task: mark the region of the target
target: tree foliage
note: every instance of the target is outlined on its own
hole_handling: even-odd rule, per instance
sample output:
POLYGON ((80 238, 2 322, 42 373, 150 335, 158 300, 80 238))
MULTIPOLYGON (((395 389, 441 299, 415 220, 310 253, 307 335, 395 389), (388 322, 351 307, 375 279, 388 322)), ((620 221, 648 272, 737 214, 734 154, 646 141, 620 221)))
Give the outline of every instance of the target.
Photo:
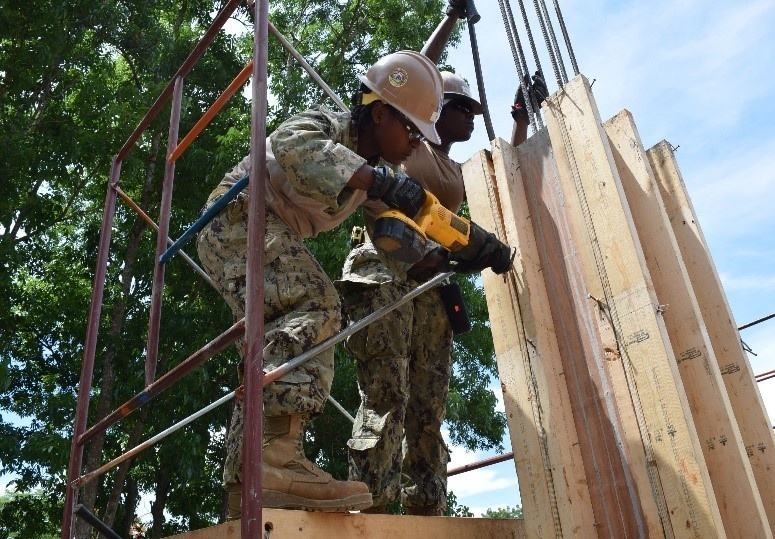
POLYGON ((522 506, 509 507, 511 506, 507 506, 503 508, 492 509, 488 509, 481 515, 485 518, 510 519, 519 519, 523 518, 522 506))
MULTIPOLYGON (((0 471, 13 477, 15 493, 0 500, 0 529, 10 537, 58 535, 87 322, 111 160, 194 47, 222 3, 209 0, 72 1, 49 4, 42 11, 17 0, 8 0, 0 11, 0 187, 0 471)), ((224 435, 231 409, 225 405, 81 489, 80 500, 124 537, 139 520, 150 523, 149 538, 212 525, 224 516, 224 495, 220 488, 224 435), (154 501, 150 514, 136 515, 142 497, 154 501)), ((442 0, 408 2, 401 0, 288 0, 270 3, 271 20, 345 102, 359 84, 356 75, 385 53, 404 48, 419 50, 442 16, 442 0)), ((88 420, 90 426, 142 390, 156 236, 133 210, 119 201, 112 230, 88 420)), ((493 413, 495 398, 487 386, 495 371, 484 300, 472 281, 463 280, 475 329, 455 343, 456 368, 447 410, 452 441, 472 449, 499 446, 504 424, 502 414, 493 413)), ((85 445, 85 469, 93 469, 235 389, 236 352, 229 349, 183 379, 179 384, 85 445)), ((239 92, 176 163, 170 235, 176 238, 197 217, 207 195, 224 173, 249 150, 250 102, 239 92)), ((166 373, 233 323, 226 303, 178 256, 166 264, 157 376, 166 373)), ((180 126, 181 137, 193 126, 252 55, 251 35, 221 32, 185 80, 180 126)), ((121 164, 121 187, 153 220, 158 220, 170 113, 168 105, 142 134, 121 164)), ((275 39, 270 38, 270 129, 291 114, 327 98, 275 39)), ((347 475, 342 449, 350 429, 349 421, 330 406, 309 428, 309 452, 338 477, 347 475)), ((358 220, 357 214, 345 226, 308 243, 333 279, 338 276, 346 253, 348 228, 358 220)), ((353 413, 359 404, 354 372, 346 355, 338 349, 333 396, 353 413)), ((236 17, 249 23, 251 15, 241 10, 236 17)), ((79 528, 78 537, 89 536, 87 528, 79 528)))

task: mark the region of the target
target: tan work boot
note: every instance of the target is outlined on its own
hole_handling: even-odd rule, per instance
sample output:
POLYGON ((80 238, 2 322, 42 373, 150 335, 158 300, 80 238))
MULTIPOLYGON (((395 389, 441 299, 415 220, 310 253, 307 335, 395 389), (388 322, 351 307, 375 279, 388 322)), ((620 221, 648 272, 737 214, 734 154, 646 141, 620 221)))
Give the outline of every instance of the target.
POLYGON ((229 483, 225 486, 228 493, 228 510, 226 518, 227 521, 237 520, 241 518, 241 498, 242 488, 241 483, 229 483))
MULTIPOLYGON (((369 508, 372 504, 372 497, 365 483, 353 481, 339 481, 306 459, 303 451, 302 438, 307 417, 303 415, 265 417, 264 427, 263 450, 262 506, 269 508, 300 509, 309 511, 342 512, 369 508)), ((228 508, 227 521, 241 519, 241 501, 242 487, 241 483, 228 483, 226 487, 228 494, 228 508)))
POLYGON ((372 506, 372 498, 367 485, 361 482, 334 480, 332 476, 309 461, 304 455, 302 441, 307 415, 291 415, 287 416, 267 417, 265 421, 263 456, 263 506, 271 508, 300 509, 310 511, 339 512, 363 509, 372 506))

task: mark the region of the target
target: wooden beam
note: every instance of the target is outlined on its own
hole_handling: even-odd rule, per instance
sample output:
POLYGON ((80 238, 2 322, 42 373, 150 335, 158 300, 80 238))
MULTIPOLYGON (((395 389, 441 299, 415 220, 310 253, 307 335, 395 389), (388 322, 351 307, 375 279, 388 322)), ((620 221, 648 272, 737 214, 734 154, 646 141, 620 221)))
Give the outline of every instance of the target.
POLYGON ((586 241, 590 249, 579 252, 586 290, 600 308, 599 329, 601 333, 612 332, 617 346, 610 351, 609 373, 621 368, 628 385, 613 387, 617 398, 634 406, 639 429, 637 433, 629 429, 624 435, 640 438, 649 464, 649 483, 665 533, 706 537, 724 536, 724 530, 708 473, 663 319, 657 312, 658 304, 614 162, 588 82, 583 75, 579 75, 548 99, 544 109, 549 132, 564 191, 572 233, 577 241, 586 241))
POLYGON ((695 296, 647 156, 631 114, 624 110, 603 125, 609 142, 643 250, 646 262, 670 337, 670 343, 678 363, 682 383, 686 393, 725 528, 743 537, 772 537, 768 521, 726 390, 695 296))
MULTIPOLYGON (((312 538, 351 539, 415 539, 419 537, 443 537, 447 539, 470 539, 474 537, 494 537, 508 539, 524 539, 528 537, 524 530, 524 522, 520 519, 504 519, 378 515, 354 513, 330 513, 264 509, 262 518, 265 529, 271 528, 270 539, 307 539, 312 538)), ((240 539, 240 520, 236 520, 204 529, 171 536, 167 539, 240 539)))
POLYGON ((647 151, 667 214, 698 303, 744 444, 772 532, 775 533, 775 440, 756 381, 747 357, 742 347, 736 324, 713 261, 670 145, 667 141, 662 141, 647 151))
MULTIPOLYGON (((524 324, 516 290, 520 266, 517 261, 517 267, 506 275, 498 276, 488 270, 482 273, 501 385, 521 495, 523 514, 527 516, 526 531, 530 537, 558 537, 562 535, 562 528, 557 509, 557 497, 554 489, 555 479, 546 464, 547 454, 545 416, 541 414, 541 406, 537 401, 535 379, 543 377, 534 352, 527 342, 523 328, 524 324)), ((463 166, 469 208, 477 223, 487 230, 503 230, 503 219, 494 189, 495 181, 490 153, 483 150, 473 155, 463 166)))
POLYGON ((589 300, 580 293, 580 276, 573 262, 575 247, 568 237, 563 208, 558 195, 558 174, 547 132, 542 130, 515 149, 498 139, 492 147, 500 193, 512 191, 512 202, 507 223, 520 224, 519 254, 537 293, 531 293, 529 308, 546 329, 530 339, 538 345, 546 347, 540 358, 549 378, 547 385, 550 391, 540 403, 553 423, 549 435, 556 438, 555 445, 561 450, 554 462, 561 465, 568 484, 585 486, 576 496, 583 496, 583 502, 570 497, 568 511, 580 503, 588 504, 593 518, 590 523, 588 514, 580 514, 573 519, 574 528, 563 522, 563 531, 576 530, 579 536, 599 536, 603 537, 637 535, 637 511, 629 499, 626 474, 614 421, 609 420, 609 414, 617 415, 613 400, 600 397, 605 394, 598 365, 606 360, 600 356, 590 362, 579 359, 594 357, 599 348, 590 343, 599 341, 599 335, 585 331, 593 326, 582 318, 588 311, 589 300), (510 179, 509 168, 518 176, 518 181, 510 179))

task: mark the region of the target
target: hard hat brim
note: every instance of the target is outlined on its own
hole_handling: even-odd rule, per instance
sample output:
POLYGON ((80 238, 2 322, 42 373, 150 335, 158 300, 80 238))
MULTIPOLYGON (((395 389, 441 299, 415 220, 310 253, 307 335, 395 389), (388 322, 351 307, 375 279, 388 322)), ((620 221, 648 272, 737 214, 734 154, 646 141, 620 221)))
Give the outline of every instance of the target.
POLYGON ((444 100, 443 104, 445 105, 454 99, 461 99, 467 102, 470 106, 472 111, 475 115, 479 115, 483 114, 483 108, 481 104, 475 99, 467 95, 461 93, 453 92, 444 92, 444 100))
POLYGON ((383 103, 388 104, 401 112, 405 116, 411 120, 427 140, 435 144, 440 144, 441 141, 435 128, 435 124, 431 122, 425 122, 416 118, 413 114, 397 104, 391 104, 381 95, 379 91, 371 87, 367 78, 360 74, 358 77, 360 81, 370 89, 383 103))

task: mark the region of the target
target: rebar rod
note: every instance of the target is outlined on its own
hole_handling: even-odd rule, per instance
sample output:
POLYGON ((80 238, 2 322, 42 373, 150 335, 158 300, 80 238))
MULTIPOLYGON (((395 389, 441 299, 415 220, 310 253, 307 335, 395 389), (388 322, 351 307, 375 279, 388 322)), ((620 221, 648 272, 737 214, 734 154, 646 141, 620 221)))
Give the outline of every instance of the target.
POLYGON ((578 75, 580 71, 576 60, 575 55, 562 13, 558 0, 554 0, 555 11, 557 16, 569 55, 574 73, 574 75, 578 75))
POLYGON ((544 39, 545 45, 547 49, 558 86, 558 87, 562 88, 564 84, 558 66, 554 51, 549 38, 547 29, 541 13, 541 9, 539 5, 539 0, 534 0, 534 5, 539 23, 544 39))
POLYGON ((568 82, 567 74, 558 41, 557 40, 550 14, 546 5, 545 0, 539 0, 539 1, 548 31, 551 43, 556 55, 557 60, 564 83, 568 82))
POLYGON ((530 98, 529 88, 525 82, 525 74, 528 74, 526 62, 521 58, 517 50, 516 43, 517 37, 515 40, 516 27, 512 28, 505 8, 504 0, 499 0, 499 6, 506 31, 513 58, 517 71, 518 79, 518 83, 522 90, 525 101, 528 117, 535 130, 535 123, 532 104, 530 98))
MULTIPOLYGON (((538 111, 533 106, 533 100, 530 93, 523 83, 523 88, 523 95, 526 96, 525 101, 533 129, 534 133, 543 128, 544 126, 540 111, 540 102, 538 111)), ((509 0, 505 0, 509 22, 513 30, 517 47, 517 51, 524 67, 525 74, 529 76, 529 70, 527 66, 526 57, 518 33, 511 6, 509 0)), ((540 63, 536 57, 536 62, 537 70, 540 71, 540 63)), ((529 26, 526 26, 526 31, 529 32, 529 26)))
POLYGON ((753 326, 768 320, 775 318, 775 313, 769 315, 753 321, 743 325, 737 328, 738 330, 739 331, 753 326))

